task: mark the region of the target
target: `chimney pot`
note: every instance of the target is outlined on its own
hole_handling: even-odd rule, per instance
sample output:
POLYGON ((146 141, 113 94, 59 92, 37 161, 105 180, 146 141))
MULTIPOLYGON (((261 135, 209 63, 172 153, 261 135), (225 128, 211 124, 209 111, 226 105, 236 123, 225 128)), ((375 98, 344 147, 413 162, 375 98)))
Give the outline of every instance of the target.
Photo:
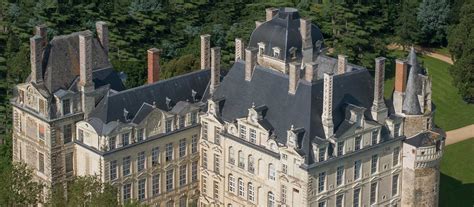
POLYGON ((210 67, 210 34, 200 35, 201 41, 201 69, 209 69, 210 67))
POLYGON ((344 74, 346 72, 347 62, 347 56, 341 54, 339 55, 338 56, 338 61, 337 74, 344 74))
POLYGON ((109 52, 109 33, 107 23, 103 21, 99 21, 97 22, 96 23, 96 31, 100 42, 106 54, 107 56, 109 52))
POLYGON ((407 61, 405 60, 396 59, 396 68, 395 87, 395 91, 399 92, 404 93, 406 89, 408 71, 407 70, 407 61))
POLYGON ((150 84, 159 81, 160 77, 160 65, 159 60, 160 62, 160 56, 161 50, 160 50, 156 48, 152 48, 148 50, 147 51, 147 60, 148 66, 147 83, 150 84))
POLYGON ((43 42, 43 38, 38 35, 36 35, 30 38, 30 53, 31 73, 31 81, 35 83, 39 83, 43 80, 42 69, 42 53, 43 45, 42 47, 43 42))
POLYGON ((301 66, 299 63, 293 62, 289 64, 289 93, 294 95, 296 92, 298 85, 298 84, 300 77, 300 70, 301 66))
POLYGON ((245 55, 245 80, 247 81, 251 81, 254 69, 256 65, 257 57, 257 48, 251 47, 247 47, 249 48, 245 49, 246 54, 245 55))
POLYGON ((272 8, 266 8, 266 21, 268 21, 272 20, 274 16, 278 13, 278 9, 272 8))
POLYGON ((245 48, 243 40, 240 38, 236 38, 235 41, 235 61, 241 60, 244 59, 245 53, 245 48))
POLYGON ((220 47, 215 47, 211 49, 211 78, 210 89, 210 93, 213 94, 219 85, 220 83, 220 58, 221 52, 220 47))

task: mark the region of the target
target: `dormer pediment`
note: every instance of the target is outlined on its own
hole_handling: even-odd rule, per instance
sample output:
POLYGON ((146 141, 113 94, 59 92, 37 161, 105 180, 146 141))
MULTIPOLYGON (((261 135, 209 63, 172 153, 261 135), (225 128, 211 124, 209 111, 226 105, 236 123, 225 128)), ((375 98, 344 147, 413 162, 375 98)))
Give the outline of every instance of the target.
POLYGON ((304 128, 294 128, 293 124, 290 129, 287 132, 287 146, 296 149, 300 149, 302 145, 302 141, 305 134, 305 132, 304 128))

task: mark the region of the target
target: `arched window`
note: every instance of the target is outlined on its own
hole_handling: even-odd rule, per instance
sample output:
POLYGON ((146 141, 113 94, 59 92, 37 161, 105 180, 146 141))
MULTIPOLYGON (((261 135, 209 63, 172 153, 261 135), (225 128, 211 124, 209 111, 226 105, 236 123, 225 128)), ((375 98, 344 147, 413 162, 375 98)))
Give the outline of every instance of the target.
POLYGON ((276 174, 275 167, 271 162, 268 167, 268 178, 271 180, 275 180, 276 178, 276 174))
POLYGON ((230 164, 235 164, 235 155, 233 147, 229 147, 229 157, 228 159, 230 160, 228 160, 230 164))
POLYGON ((235 179, 232 174, 229 174, 228 181, 229 185, 228 183, 229 186, 227 187, 230 189, 227 189, 231 192, 235 192, 235 179))
POLYGON ((248 158, 248 171, 252 173, 256 172, 255 171, 255 168, 254 159, 252 155, 249 155, 248 158))
POLYGON ((248 200, 252 202, 256 201, 255 200, 254 188, 252 183, 250 181, 248 184, 248 200))
POLYGON ((242 151, 239 151, 238 153, 238 157, 239 161, 238 166, 243 169, 245 168, 244 160, 244 156, 242 151))
POLYGON ((274 207, 275 205, 275 198, 274 194, 270 191, 269 193, 268 191, 268 199, 267 203, 268 205, 266 206, 270 207, 274 207))
POLYGON ((244 183, 242 178, 240 178, 238 179, 239 191, 239 196, 245 197, 243 196, 245 196, 244 187, 244 183))

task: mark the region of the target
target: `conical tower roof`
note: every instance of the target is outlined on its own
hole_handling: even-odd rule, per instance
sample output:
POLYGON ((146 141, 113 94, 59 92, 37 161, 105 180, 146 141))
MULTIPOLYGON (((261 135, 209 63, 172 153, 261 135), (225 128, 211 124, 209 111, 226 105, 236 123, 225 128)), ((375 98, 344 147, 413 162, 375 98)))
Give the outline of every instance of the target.
POLYGON ((419 79, 418 77, 419 71, 419 67, 416 56, 415 49, 411 46, 411 50, 408 56, 408 62, 411 67, 410 70, 408 78, 406 91, 405 93, 405 97, 402 110, 404 114, 411 115, 417 115, 421 114, 421 110, 418 98, 418 94, 417 91, 419 83, 419 79))

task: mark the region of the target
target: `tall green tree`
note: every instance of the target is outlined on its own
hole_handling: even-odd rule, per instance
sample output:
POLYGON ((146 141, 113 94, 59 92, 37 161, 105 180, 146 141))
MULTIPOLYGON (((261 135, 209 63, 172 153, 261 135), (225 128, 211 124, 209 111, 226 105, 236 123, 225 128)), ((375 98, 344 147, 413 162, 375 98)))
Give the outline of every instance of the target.
POLYGON ((446 40, 446 34, 448 25, 448 21, 450 10, 450 6, 448 0, 423 0, 418 8, 417 20, 421 28, 422 38, 419 40, 424 43, 428 43, 437 45, 441 45, 445 44, 446 40))
POLYGON ((12 165, 2 165, 0 172, 0 204, 7 206, 24 206, 35 205, 42 200, 43 185, 33 180, 32 170, 27 167, 26 164, 20 163, 15 163, 12 165))
POLYGON ((419 27, 417 20, 417 9, 419 4, 417 0, 402 0, 401 7, 401 11, 397 20, 396 19, 396 24, 395 31, 396 37, 395 41, 401 45, 405 48, 416 43, 419 39, 420 32, 419 27))

